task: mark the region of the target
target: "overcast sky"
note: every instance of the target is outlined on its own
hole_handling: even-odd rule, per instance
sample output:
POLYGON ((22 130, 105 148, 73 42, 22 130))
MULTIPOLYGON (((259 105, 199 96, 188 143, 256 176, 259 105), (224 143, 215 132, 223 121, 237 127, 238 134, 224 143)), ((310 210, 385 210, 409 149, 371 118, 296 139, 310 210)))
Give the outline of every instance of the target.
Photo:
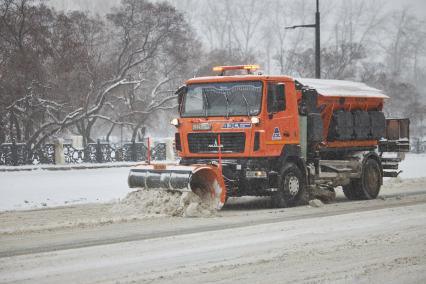
MULTIPOLYGON (((104 13, 110 9, 111 7, 120 2, 120 0, 47 0, 59 9, 75 9, 92 10, 96 9, 102 13, 104 13)), ((426 18, 426 0, 384 0, 384 5, 392 9, 402 9, 407 6, 420 17, 426 18)), ((327 7, 327 1, 333 1, 331 0, 320 0, 320 6, 323 2, 327 7)), ((312 0, 312 5, 314 8, 315 0, 312 0)))
MULTIPOLYGON (((198 12, 200 7, 209 4, 216 3, 215 0, 165 0, 175 5, 186 15, 187 19, 195 30, 199 38, 206 48, 215 48, 205 35, 205 30, 203 30, 204 16, 198 12)), ((341 20, 334 18, 339 16, 339 13, 342 2, 351 2, 355 4, 360 0, 320 0, 321 22, 321 40, 324 44, 329 40, 333 40, 334 36, 334 25, 341 20)), ((118 5, 121 0, 45 0, 59 10, 82 10, 89 11, 93 13, 105 14, 109 12, 111 8, 118 5)), ((426 0, 365 0, 365 4, 372 4, 372 7, 378 7, 382 8, 381 15, 387 15, 387 12, 398 11, 408 8, 410 13, 417 15, 418 18, 426 23, 426 0)), ((308 24, 314 22, 315 0, 291 0, 293 1, 304 2, 306 9, 306 16, 304 22, 300 22, 296 21, 291 24, 308 24)), ((305 32, 304 41, 306 42, 313 41, 314 33, 305 32)), ((270 65, 263 62, 258 62, 268 67, 268 72, 273 73, 278 71, 269 68, 270 65)), ((273 3, 262 0, 257 0, 261 3, 273 3)), ((155 2, 164 1, 162 0, 149 0, 155 2)), ((379 61, 382 57, 374 57, 379 61)), ((362 33, 362 26, 359 31, 362 33)), ((392 17, 391 13, 388 17, 392 17)))
POLYGON ((389 4, 388 5, 395 9, 403 8, 407 6, 411 8, 410 10, 417 14, 420 17, 424 19, 426 18, 426 0, 388 0, 389 4))

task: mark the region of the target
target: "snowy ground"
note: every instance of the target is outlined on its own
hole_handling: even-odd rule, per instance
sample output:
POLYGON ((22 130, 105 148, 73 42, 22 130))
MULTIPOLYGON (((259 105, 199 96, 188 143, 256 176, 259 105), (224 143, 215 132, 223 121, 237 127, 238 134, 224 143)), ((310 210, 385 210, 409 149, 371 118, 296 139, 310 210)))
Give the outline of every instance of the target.
MULTIPOLYGON (((101 226, 81 226, 12 234, 0 234, 0 283, 330 283, 426 283, 426 228, 423 223, 426 218, 426 194, 415 195, 358 202, 340 202, 320 208, 300 207, 282 210, 241 208, 237 207, 225 209, 223 215, 212 218, 187 219, 183 218, 157 218, 115 223, 106 223, 101 226)), ((80 214, 97 214, 93 207, 70 207, 31 211, 19 211, 0 214, 2 225, 13 226, 31 217, 36 218, 44 215, 61 216, 66 210, 69 220, 80 214), (10 222, 6 224, 2 221, 7 217, 10 222)))
POLYGON ((34 171, 0 172, 0 210, 29 209, 87 203, 102 202, 108 202, 125 196, 129 191, 127 184, 128 167, 121 168, 90 169, 57 171, 42 170, 34 171))
POLYGON ((411 178, 426 177, 426 154, 406 154, 406 159, 401 162, 400 165, 400 169, 404 171, 400 174, 401 179, 402 178, 411 178))
POLYGON ((138 162, 109 162, 107 163, 84 163, 66 164, 60 165, 48 164, 26 165, 12 166, 0 165, 0 172, 8 172, 25 171, 29 171, 36 170, 34 171, 53 170, 60 170, 83 169, 91 169, 108 168, 125 167, 129 167, 134 166, 138 162))
POLYGON ((404 171, 402 178, 387 180, 377 200, 349 202, 338 190, 336 202, 317 208, 306 206, 283 209, 269 209, 268 198, 230 198, 222 211, 208 218, 186 218, 155 215, 116 209, 117 204, 108 201, 125 197, 129 190, 126 183, 128 168, 57 171, 40 171, 0 173, 0 203, 2 210, 8 209, 43 208, 35 210, 16 210, 0 212, 0 283, 233 283, 323 283, 327 282, 350 283, 426 283, 426 190, 426 155, 408 155, 402 166, 404 171))
MULTIPOLYGON (((101 203, 109 202, 120 199, 125 197, 130 190, 127 185, 127 176, 130 168, 124 167, 122 168, 88 169, 77 170, 55 171, 42 170, 32 171, 6 172, 0 172, 0 211, 9 210, 17 210, 61 206, 74 204, 101 203)), ((401 163, 400 167, 404 172, 399 176, 403 179, 411 178, 426 177, 426 155, 408 154, 405 160, 401 163)))

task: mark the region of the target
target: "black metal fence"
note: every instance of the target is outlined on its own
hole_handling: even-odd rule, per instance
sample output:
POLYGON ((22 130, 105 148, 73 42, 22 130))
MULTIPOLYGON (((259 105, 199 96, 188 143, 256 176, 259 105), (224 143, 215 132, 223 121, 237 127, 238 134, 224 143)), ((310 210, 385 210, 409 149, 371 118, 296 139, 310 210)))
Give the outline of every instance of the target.
MULTIPOLYGON (((90 143, 82 149, 76 149, 70 144, 63 144, 63 154, 66 164, 87 163, 101 163, 110 162, 133 161, 143 161, 148 159, 148 148, 145 142, 124 143, 123 145, 114 145, 98 140, 97 143, 90 143)), ((31 151, 28 149, 25 143, 17 143, 13 140, 12 143, 4 143, 0 145, 0 165, 13 165, 11 166, 34 164, 55 164, 55 152, 59 150, 56 149, 54 144, 45 144, 38 148, 31 151)), ((151 160, 166 160, 166 143, 156 143, 150 150, 150 156, 151 160)))

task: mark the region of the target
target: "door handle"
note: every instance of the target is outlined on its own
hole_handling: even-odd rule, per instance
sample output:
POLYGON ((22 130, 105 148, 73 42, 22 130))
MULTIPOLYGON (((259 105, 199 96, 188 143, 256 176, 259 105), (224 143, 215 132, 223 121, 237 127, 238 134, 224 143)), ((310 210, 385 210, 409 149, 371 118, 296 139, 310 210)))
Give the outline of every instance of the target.
POLYGON ((288 137, 290 136, 290 133, 288 131, 284 131, 283 134, 283 136, 288 137))

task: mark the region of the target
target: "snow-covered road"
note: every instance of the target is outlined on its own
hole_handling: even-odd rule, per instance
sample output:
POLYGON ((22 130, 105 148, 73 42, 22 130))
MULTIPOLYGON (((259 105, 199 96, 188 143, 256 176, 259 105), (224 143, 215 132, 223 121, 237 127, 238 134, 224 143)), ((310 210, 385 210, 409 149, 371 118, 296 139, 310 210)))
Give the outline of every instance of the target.
MULTIPOLYGON (((8 172, 0 172, 0 211, 9 210, 18 210, 60 206, 75 204, 96 203, 102 203, 124 198, 130 190, 127 185, 128 167, 121 168, 90 169, 59 171, 38 170, 32 171, 8 172)), ((405 160, 401 163, 400 167, 403 171, 400 177, 403 179, 411 178, 426 177, 426 155, 408 154, 405 160)))
POLYGON ((377 200, 348 202, 338 189, 336 202, 317 208, 306 206, 284 209, 269 209, 267 198, 230 198, 224 209, 215 216, 208 218, 188 218, 161 216, 155 217, 114 210, 117 204, 107 202, 125 196, 129 191, 126 182, 128 168, 58 171, 43 171, 0 173, 0 209, 22 209, 42 206, 41 210, 17 210, 0 212, 0 283, 207 283, 292 283, 296 282, 405 283, 426 283, 426 191, 425 156, 410 155, 401 166, 405 171, 401 178, 386 181, 377 200))
POLYGON ((345 202, 332 207, 316 208, 301 207, 284 211, 258 212, 248 217, 234 211, 234 226, 229 226, 233 216, 209 219, 169 219, 110 225, 103 228, 103 233, 93 228, 80 229, 80 234, 86 232, 85 242, 73 243, 78 237, 78 231, 68 231, 50 232, 50 246, 43 252, 37 252, 37 248, 20 253, 19 248, 39 242, 46 237, 46 233, 20 236, 4 236, 0 238, 4 245, 9 248, 14 242, 16 250, 9 250, 12 256, 7 256, 7 249, 0 255, 0 283, 7 283, 184 283, 284 283, 307 282, 400 283, 426 283, 426 225, 426 195, 394 199, 369 201, 369 207, 364 207, 365 203, 345 202), (68 246, 55 246, 55 241, 68 238, 68 246), (110 242, 102 242, 108 234, 118 237, 110 242), (165 228, 168 224, 170 233, 163 235, 165 228), (125 239, 130 233, 135 238, 125 239), (141 232, 159 234, 150 235, 141 232))

